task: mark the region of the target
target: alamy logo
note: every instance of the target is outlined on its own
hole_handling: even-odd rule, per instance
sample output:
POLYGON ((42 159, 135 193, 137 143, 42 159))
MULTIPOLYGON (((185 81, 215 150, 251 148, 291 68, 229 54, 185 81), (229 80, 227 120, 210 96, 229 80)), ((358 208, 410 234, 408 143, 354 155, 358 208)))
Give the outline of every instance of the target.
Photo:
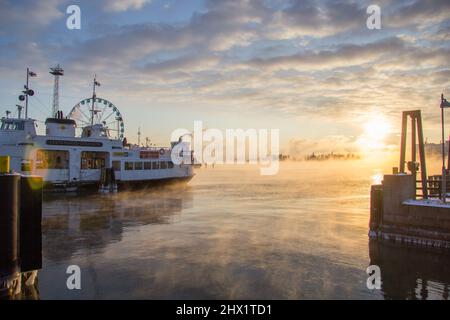
POLYGON ((376 289, 381 289, 381 271, 379 266, 377 265, 369 265, 371 266, 367 267, 366 271, 369 276, 367 279, 366 284, 367 288, 371 290, 376 289))
POLYGON ((279 169, 279 129, 249 129, 245 130, 241 129, 226 129, 224 135, 221 130, 212 128, 204 129, 202 121, 194 121, 194 129, 193 134, 186 129, 180 128, 173 131, 171 137, 171 141, 177 141, 181 142, 173 147, 171 155, 172 161, 175 165, 184 164, 191 164, 192 161, 209 165, 220 164, 260 164, 260 171, 261 175, 276 175, 279 169), (194 147, 193 153, 195 159, 189 155, 191 154, 190 148, 191 142, 194 147), (186 137, 183 144, 181 137, 186 137))
POLYGON ((75 30, 73 29, 80 30, 81 28, 81 11, 79 6, 77 5, 71 5, 67 7, 66 12, 66 13, 70 15, 68 16, 66 21, 66 25, 69 30, 75 30))
POLYGON ((372 30, 377 29, 381 29, 381 10, 379 6, 377 5, 371 5, 367 7, 366 13, 370 15, 367 19, 366 21, 366 25, 368 29, 372 30))
POLYGON ((66 273, 71 275, 67 278, 66 285, 69 290, 73 290, 75 289, 80 290, 81 288, 81 270, 79 266, 77 265, 71 265, 67 267, 66 272, 66 273))

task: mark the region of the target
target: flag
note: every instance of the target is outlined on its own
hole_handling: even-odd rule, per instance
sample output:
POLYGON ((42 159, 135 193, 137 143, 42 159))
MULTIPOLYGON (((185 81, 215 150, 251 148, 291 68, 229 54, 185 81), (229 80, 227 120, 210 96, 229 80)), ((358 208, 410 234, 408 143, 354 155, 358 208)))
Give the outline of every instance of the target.
POLYGON ((98 86, 102 85, 96 80, 94 80, 94 84, 97 86, 98 86))
POLYGON ((31 71, 28 72, 28 73, 30 77, 36 77, 37 75, 35 72, 31 71))
POLYGON ((450 102, 447 101, 443 96, 442 94, 441 99, 441 103, 440 107, 443 108, 449 108, 450 106, 450 102))

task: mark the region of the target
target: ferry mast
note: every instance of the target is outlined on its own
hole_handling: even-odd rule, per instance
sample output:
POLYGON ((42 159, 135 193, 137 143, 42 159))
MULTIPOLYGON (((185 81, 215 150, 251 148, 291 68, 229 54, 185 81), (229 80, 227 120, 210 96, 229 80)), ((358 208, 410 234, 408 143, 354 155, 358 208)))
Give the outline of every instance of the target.
POLYGON ((20 95, 19 98, 20 101, 24 101, 25 99, 25 119, 29 118, 28 117, 28 97, 34 95, 34 91, 31 89, 29 89, 29 77, 36 77, 37 75, 36 73, 27 68, 26 73, 26 85, 24 86, 24 90, 22 91, 23 95, 20 95))
POLYGON ((64 75, 64 70, 60 67, 59 63, 56 67, 51 67, 49 73, 53 75, 54 77, 53 101, 52 109, 52 113, 51 117, 56 117, 56 115, 59 110, 59 77, 64 75))
POLYGON ((96 75, 94 75, 93 88, 92 102, 91 107, 91 125, 95 124, 94 123, 94 119, 95 109, 94 110, 96 95, 96 91, 95 93, 96 86, 100 86, 100 84, 96 79, 96 75))

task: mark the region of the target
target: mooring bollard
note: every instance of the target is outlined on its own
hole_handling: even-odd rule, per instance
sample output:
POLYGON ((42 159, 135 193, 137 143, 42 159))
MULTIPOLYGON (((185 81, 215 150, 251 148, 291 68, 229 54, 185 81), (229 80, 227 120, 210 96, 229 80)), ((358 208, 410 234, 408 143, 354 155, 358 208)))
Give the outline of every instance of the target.
POLYGON ((4 173, 5 174, 10 172, 10 157, 8 156, 0 156, 0 173, 4 173))

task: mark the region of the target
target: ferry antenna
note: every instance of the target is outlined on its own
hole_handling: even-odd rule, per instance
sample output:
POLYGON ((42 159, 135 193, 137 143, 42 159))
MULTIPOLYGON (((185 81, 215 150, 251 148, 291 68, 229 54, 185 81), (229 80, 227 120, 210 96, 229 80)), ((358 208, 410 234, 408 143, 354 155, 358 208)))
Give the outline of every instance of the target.
POLYGON ((141 134, 140 125, 138 128, 138 146, 140 146, 140 140, 141 134))

